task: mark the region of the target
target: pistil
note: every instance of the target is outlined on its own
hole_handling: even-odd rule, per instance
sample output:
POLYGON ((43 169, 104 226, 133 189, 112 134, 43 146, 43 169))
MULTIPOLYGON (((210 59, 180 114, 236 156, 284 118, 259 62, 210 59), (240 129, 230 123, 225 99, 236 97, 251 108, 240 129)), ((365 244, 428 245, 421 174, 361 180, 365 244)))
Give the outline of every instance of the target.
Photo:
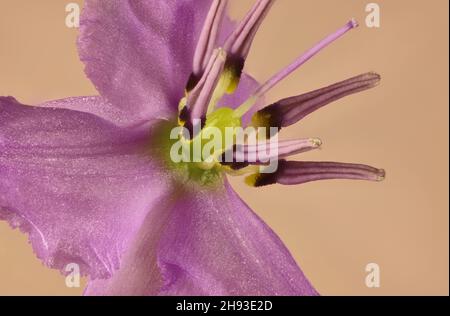
POLYGON ((251 110, 257 100, 263 96, 278 83, 284 79, 293 72, 308 61, 318 53, 344 35, 349 31, 358 26, 356 20, 352 19, 352 20, 332 34, 328 36, 310 49, 300 56, 291 64, 276 74, 258 88, 250 98, 235 111, 235 116, 241 117, 251 110))

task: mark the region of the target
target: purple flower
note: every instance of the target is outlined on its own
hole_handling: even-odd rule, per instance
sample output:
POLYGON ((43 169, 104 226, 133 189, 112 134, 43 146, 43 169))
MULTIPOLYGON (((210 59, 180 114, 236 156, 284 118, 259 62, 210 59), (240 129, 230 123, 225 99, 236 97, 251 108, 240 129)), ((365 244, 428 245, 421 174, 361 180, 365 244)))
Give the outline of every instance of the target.
MULTIPOLYGON (((113 0, 109 1, 85 0, 78 45, 80 57, 86 67, 86 73, 98 89, 100 96, 70 98, 33 106, 22 105, 12 97, 0 97, 0 218, 27 233, 36 255, 48 266, 63 271, 67 264, 75 262, 90 279, 85 294, 90 295, 312 295, 317 294, 279 238, 239 197, 227 182, 226 175, 247 174, 246 182, 255 187, 276 183, 290 185, 325 179, 354 179, 380 181, 385 171, 362 165, 318 162, 296 162, 283 160, 291 155, 320 147, 322 142, 316 138, 282 141, 275 144, 280 161, 276 173, 265 173, 260 170, 262 162, 248 159, 251 153, 260 153, 261 147, 243 143, 222 150, 210 164, 205 161, 173 163, 169 154, 172 144, 168 134, 173 127, 182 126, 194 134, 197 126, 202 134, 206 129, 245 126, 286 128, 331 102, 354 93, 374 87, 381 80, 377 74, 367 73, 310 93, 285 99, 268 106, 264 102, 264 95, 276 84, 332 42, 358 25, 351 21, 298 58, 289 66, 261 85, 242 71, 253 39, 274 0, 259 0, 240 24, 234 25, 225 14, 227 1, 199 0, 113 0), (222 162, 217 158, 231 152, 232 162, 222 162)), ((189 145, 192 139, 183 139, 189 145)))

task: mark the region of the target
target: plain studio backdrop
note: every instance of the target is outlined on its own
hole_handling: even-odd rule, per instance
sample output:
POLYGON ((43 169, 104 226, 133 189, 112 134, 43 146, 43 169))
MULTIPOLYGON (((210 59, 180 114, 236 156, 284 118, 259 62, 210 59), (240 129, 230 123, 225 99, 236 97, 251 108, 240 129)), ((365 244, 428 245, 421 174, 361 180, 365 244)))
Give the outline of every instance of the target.
MULTIPOLYGON (((384 79, 378 88, 338 101, 283 132, 282 137, 319 137, 325 142, 322 150, 302 155, 297 159, 367 163, 387 170, 387 180, 382 183, 335 181, 313 183, 292 187, 273 186, 260 189, 247 188, 242 178, 231 179, 232 184, 244 199, 280 236, 315 287, 324 295, 449 295, 448 196, 448 1, 378 0, 381 11, 381 28, 368 28, 365 24, 367 1, 357 0, 334 1, 326 0, 278 0, 265 21, 257 37, 247 63, 247 71, 261 81, 266 79, 312 45, 353 17, 360 21, 361 27, 327 49, 270 92, 269 101, 305 92, 371 70, 379 72, 384 79), (368 288, 365 282, 368 263, 376 263, 380 267, 381 283, 379 288, 368 288)), ((25 0, 1 0, 0 5, 0 95, 12 95, 27 104, 72 96, 93 95, 97 92, 84 74, 76 49, 77 30, 65 27, 66 5, 72 1, 81 5, 83 1, 25 0)), ((43 294, 78 295, 83 292, 84 279, 80 288, 66 288, 65 278, 56 271, 45 268, 34 255, 25 235, 0 222, 0 294, 43 294)), ((253 1, 231 0, 231 15, 241 19, 253 1)))

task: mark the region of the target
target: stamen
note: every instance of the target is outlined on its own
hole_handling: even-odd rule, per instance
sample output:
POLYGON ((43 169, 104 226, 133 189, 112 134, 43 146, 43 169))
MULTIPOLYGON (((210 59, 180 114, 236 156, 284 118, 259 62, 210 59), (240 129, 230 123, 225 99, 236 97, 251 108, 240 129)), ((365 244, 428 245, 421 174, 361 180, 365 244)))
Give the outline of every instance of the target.
POLYGON ((278 73, 272 77, 265 83, 259 87, 251 97, 242 105, 236 110, 235 115, 241 117, 251 109, 254 104, 256 100, 263 96, 278 83, 308 61, 326 47, 341 37, 345 34, 352 29, 357 27, 358 25, 356 20, 353 19, 344 26, 318 43, 295 60, 292 64, 287 67, 283 69, 278 73))
POLYGON ((335 101, 345 97, 374 87, 378 85, 381 79, 380 75, 376 73, 370 72, 346 80, 315 91, 298 96, 287 98, 277 102, 255 113, 252 119, 252 125, 259 127, 277 127, 280 129, 294 124, 306 117, 306 116, 335 101))
POLYGON ((204 72, 215 48, 219 29, 225 13, 228 0, 214 0, 209 11, 196 48, 193 64, 193 73, 190 80, 191 84, 188 84, 188 91, 193 89, 192 88, 197 84, 204 72))
POLYGON ((189 124, 197 120, 203 122, 202 126, 206 120, 206 116, 207 110, 217 84, 223 71, 226 59, 226 53, 222 48, 214 51, 213 55, 211 57, 209 62, 201 79, 193 90, 187 95, 186 106, 180 113, 180 120, 183 113, 183 121, 187 120, 186 124, 189 129, 189 124))
POLYGON ((245 61, 249 53, 252 42, 259 28, 274 2, 274 0, 259 0, 252 8, 244 19, 236 29, 230 36, 226 42, 224 48, 229 54, 229 55, 234 57, 238 56, 245 61))
POLYGON ((224 48, 228 54, 228 59, 225 67, 226 71, 226 76, 223 77, 222 84, 224 92, 226 92, 230 94, 234 92, 239 82, 246 59, 247 58, 253 41, 259 28, 274 2, 274 0, 258 0, 246 16, 224 44, 224 48))
POLYGON ((309 139, 303 139, 275 142, 269 141, 251 145, 235 145, 233 149, 223 154, 222 159, 224 165, 229 165, 239 167, 240 165, 244 166, 245 164, 240 163, 255 164, 260 164, 267 163, 275 159, 285 158, 293 155, 310 151, 319 148, 322 144, 322 140, 315 138, 311 138, 309 139))
POLYGON ((356 164, 351 164, 328 162, 308 162, 280 161, 278 171, 272 174, 268 174, 260 173, 247 177, 246 182, 250 185, 257 187, 278 183, 284 185, 292 185, 301 184, 309 182, 321 180, 342 179, 360 180, 377 181, 381 181, 385 179, 385 171, 382 169, 377 169, 366 165, 356 164))

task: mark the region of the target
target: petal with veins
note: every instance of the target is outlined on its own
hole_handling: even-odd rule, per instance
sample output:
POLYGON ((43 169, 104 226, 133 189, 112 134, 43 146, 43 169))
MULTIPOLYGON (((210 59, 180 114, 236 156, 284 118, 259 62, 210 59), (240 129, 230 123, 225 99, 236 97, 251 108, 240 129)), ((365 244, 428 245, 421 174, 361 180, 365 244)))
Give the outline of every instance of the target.
MULTIPOLYGON (((192 71, 192 60, 200 32, 212 0, 149 0, 145 1, 113 0, 106 1, 96 0, 86 0, 80 23, 79 54, 86 67, 85 71, 100 93, 104 97, 114 105, 126 111, 130 125, 153 118, 164 118, 173 117, 176 112, 179 100, 183 97, 185 85, 192 71)), ((221 32, 229 32, 225 27, 221 32)))
MULTIPOLYGON (((38 105, 39 107, 56 108, 78 111, 93 114, 118 126, 127 128, 130 123, 127 110, 113 105, 104 98, 100 96, 83 96, 81 97, 72 97, 63 99, 48 101, 38 105)), ((135 128, 142 127, 143 129, 151 127, 150 126, 152 122, 147 119, 140 122, 134 122, 135 128)))
POLYGON ((110 277, 119 266, 121 254, 140 227, 144 218, 158 204, 160 199, 170 193, 167 177, 149 155, 148 132, 144 134, 122 129, 91 114, 62 109, 33 107, 20 104, 14 99, 1 97, 0 105, 0 218, 28 233, 30 241, 37 256, 48 266, 63 270, 68 263, 80 264, 81 273, 96 278, 110 277))
POLYGON ((225 183, 225 188, 221 186, 217 191, 198 190, 179 200, 174 211, 171 215, 166 229, 163 234, 158 253, 158 261, 163 273, 164 287, 161 294, 166 295, 313 295, 317 294, 279 238, 238 196, 229 185, 225 183))
POLYGON ((306 278, 282 242, 270 228, 241 200, 227 182, 225 186, 221 185, 214 190, 186 186, 175 196, 176 200, 173 205, 163 204, 163 210, 155 227, 150 218, 128 253, 120 270, 110 279, 90 282, 85 294, 90 295, 264 295, 318 295, 306 278), (133 284, 133 290, 129 290, 130 284, 133 284))

